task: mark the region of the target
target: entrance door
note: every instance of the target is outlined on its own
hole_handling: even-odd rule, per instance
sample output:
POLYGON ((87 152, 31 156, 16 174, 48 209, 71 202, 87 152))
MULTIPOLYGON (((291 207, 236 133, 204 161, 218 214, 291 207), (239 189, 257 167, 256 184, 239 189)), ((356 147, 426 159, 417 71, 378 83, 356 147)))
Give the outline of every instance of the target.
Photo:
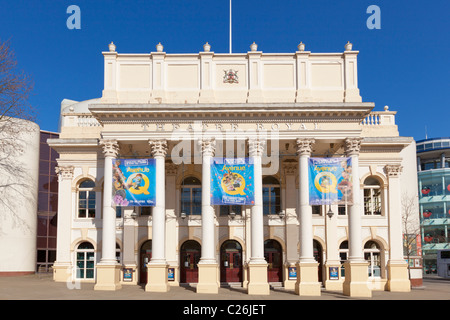
POLYGON ((147 278, 147 265, 150 261, 152 256, 152 240, 148 240, 142 244, 140 252, 140 283, 142 284, 146 284, 148 279, 147 278))
POLYGON ((264 243, 264 255, 266 260, 268 264, 268 282, 282 282, 282 252, 281 245, 275 240, 266 240, 264 243))
POLYGON ((199 243, 192 240, 187 240, 182 246, 180 252, 180 283, 198 283, 198 263, 200 259, 201 253, 201 247, 199 243))
POLYGON ((220 281, 225 283, 236 282, 242 282, 242 248, 240 244, 236 241, 232 240, 228 240, 223 243, 221 247, 221 256, 220 277, 221 275, 220 281))
POLYGON ((323 256, 322 251, 322 247, 318 241, 317 240, 313 240, 313 246, 314 256, 315 260, 319 263, 318 268, 318 281, 321 282, 322 282, 322 258, 323 256))

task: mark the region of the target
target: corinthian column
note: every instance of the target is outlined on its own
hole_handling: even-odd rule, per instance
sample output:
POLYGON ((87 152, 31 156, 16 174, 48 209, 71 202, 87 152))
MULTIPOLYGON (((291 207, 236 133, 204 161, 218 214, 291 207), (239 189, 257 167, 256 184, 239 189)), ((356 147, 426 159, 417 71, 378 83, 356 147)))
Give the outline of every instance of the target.
POLYGON ((116 248, 116 214, 114 209, 112 206, 112 178, 113 174, 112 169, 112 162, 114 158, 116 158, 119 150, 119 146, 117 140, 105 140, 103 139, 99 141, 103 149, 104 159, 104 177, 103 200, 102 236, 102 256, 100 261, 97 265, 97 279, 96 284, 94 287, 95 290, 116 290, 121 288, 120 279, 120 265, 117 263, 115 254, 116 248))
POLYGON ((362 242, 361 227, 362 211, 360 191, 359 160, 359 155, 362 138, 357 137, 355 138, 346 138, 345 145, 346 154, 351 158, 352 164, 352 204, 349 209, 348 227, 349 241, 349 254, 348 261, 344 262, 345 272, 345 280, 343 284, 343 292, 345 295, 362 297, 372 297, 371 291, 367 285, 368 276, 367 271, 368 263, 364 260, 362 242))
POLYGON ((253 163, 254 167, 254 176, 255 202, 251 209, 251 251, 250 260, 248 264, 249 277, 248 294, 263 294, 267 295, 270 293, 267 275, 267 263, 264 257, 264 242, 263 219, 262 181, 262 164, 261 157, 262 157, 265 145, 265 140, 249 139, 249 149, 250 163, 253 163))
POLYGON ((53 279, 58 282, 64 282, 71 281, 71 267, 70 246, 71 240, 70 236, 72 211, 72 206, 68 205, 72 203, 71 198, 71 186, 73 177, 74 167, 72 166, 59 166, 54 169, 58 175, 58 212, 57 227, 59 231, 57 234, 57 253, 56 260, 53 266, 54 271, 53 275, 53 279))
POLYGON ((300 234, 300 256, 297 265, 297 280, 295 290, 298 295, 313 296, 320 296, 320 284, 318 281, 318 275, 317 271, 318 265, 314 257, 313 246, 312 206, 309 203, 309 171, 308 173, 309 160, 315 139, 309 138, 297 139, 297 152, 299 156, 299 206, 300 234))
POLYGON ((403 258, 402 228, 402 209, 401 198, 402 200, 400 181, 399 177, 402 171, 402 166, 398 164, 394 165, 386 165, 385 170, 389 180, 388 193, 389 202, 388 206, 389 236, 389 260, 387 264, 388 272, 388 278, 387 287, 389 291, 396 292, 409 292, 411 289, 408 273, 408 266, 406 262, 403 258))
POLYGON ((170 287, 168 283, 168 265, 165 256, 165 234, 166 226, 165 203, 165 158, 167 151, 167 140, 149 140, 149 144, 151 147, 151 153, 155 160, 156 174, 156 192, 155 196, 156 202, 152 212, 152 258, 148 266, 148 282, 145 288, 146 291, 157 292, 165 292, 169 291, 170 287))
POLYGON ((219 284, 218 273, 218 265, 215 256, 215 239, 214 234, 215 230, 214 219, 214 211, 211 205, 211 197, 210 199, 211 190, 210 186, 211 182, 211 160, 214 155, 216 143, 215 138, 205 138, 198 141, 198 143, 202 149, 202 210, 201 214, 202 218, 202 236, 201 257, 198 264, 199 274, 199 281, 197 285, 197 293, 218 293, 219 284))

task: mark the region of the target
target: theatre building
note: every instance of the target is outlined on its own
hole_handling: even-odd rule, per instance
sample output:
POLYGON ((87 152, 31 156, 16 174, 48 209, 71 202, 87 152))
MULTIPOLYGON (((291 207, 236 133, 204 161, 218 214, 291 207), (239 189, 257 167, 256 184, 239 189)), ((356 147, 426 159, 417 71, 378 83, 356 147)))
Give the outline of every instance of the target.
POLYGON ((413 138, 400 136, 395 120, 396 112, 388 109, 373 111, 375 104, 363 101, 358 88, 357 54, 348 42, 344 51, 336 53, 314 53, 306 51, 302 42, 293 53, 264 53, 253 43, 248 52, 240 54, 217 54, 207 42, 198 54, 168 54, 159 43, 155 52, 140 54, 120 54, 112 42, 104 55, 104 88, 100 98, 81 102, 64 100, 61 107, 60 136, 47 142, 59 154, 57 171, 59 176, 57 254, 54 266, 54 281, 93 282, 95 290, 117 290, 126 285, 143 285, 146 291, 166 292, 173 286, 190 284, 200 293, 217 293, 220 286, 242 286, 250 294, 270 294, 270 286, 280 286, 306 296, 320 295, 322 290, 340 290, 344 295, 370 297, 373 290, 410 291, 409 268, 403 257, 401 194, 417 195, 417 170, 413 138))

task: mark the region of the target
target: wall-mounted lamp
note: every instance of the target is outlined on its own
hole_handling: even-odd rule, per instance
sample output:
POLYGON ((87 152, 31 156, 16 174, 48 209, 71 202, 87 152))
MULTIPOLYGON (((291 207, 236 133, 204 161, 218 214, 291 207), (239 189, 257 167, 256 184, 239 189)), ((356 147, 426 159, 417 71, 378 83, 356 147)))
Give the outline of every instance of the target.
POLYGON ((137 212, 136 211, 136 207, 133 207, 133 211, 130 216, 134 221, 138 216, 137 212))
POLYGON ((186 218, 186 213, 185 212, 181 212, 181 214, 180 215, 183 220, 186 218))
POLYGON ((281 210, 278 214, 281 219, 285 217, 285 211, 283 210, 281 210))
POLYGON ((333 217, 334 213, 331 209, 331 205, 327 213, 327 216, 331 219, 333 217))
POLYGON ((231 211, 229 215, 232 220, 234 220, 236 215, 235 212, 232 211, 232 213, 231 211))

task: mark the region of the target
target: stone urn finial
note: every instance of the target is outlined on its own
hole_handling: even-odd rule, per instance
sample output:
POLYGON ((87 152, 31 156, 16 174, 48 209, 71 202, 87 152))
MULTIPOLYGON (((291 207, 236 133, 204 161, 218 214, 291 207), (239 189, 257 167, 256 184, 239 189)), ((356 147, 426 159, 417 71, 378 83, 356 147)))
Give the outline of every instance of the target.
POLYGON ((298 50, 298 51, 302 52, 305 51, 305 44, 303 42, 299 42, 301 43, 297 46, 298 50))
POLYGON ((107 46, 109 47, 109 51, 111 52, 115 52, 116 50, 116 45, 112 42, 107 46))
POLYGON ((162 44, 159 42, 156 46, 157 52, 163 52, 163 48, 164 48, 162 44))
POLYGON ((205 52, 210 52, 211 45, 207 42, 203 45, 204 51, 205 52))
POLYGON ((345 51, 352 51, 352 43, 350 43, 349 40, 345 46, 345 51))
POLYGON ((253 52, 257 51, 258 46, 254 41, 250 46, 251 51, 253 52))

